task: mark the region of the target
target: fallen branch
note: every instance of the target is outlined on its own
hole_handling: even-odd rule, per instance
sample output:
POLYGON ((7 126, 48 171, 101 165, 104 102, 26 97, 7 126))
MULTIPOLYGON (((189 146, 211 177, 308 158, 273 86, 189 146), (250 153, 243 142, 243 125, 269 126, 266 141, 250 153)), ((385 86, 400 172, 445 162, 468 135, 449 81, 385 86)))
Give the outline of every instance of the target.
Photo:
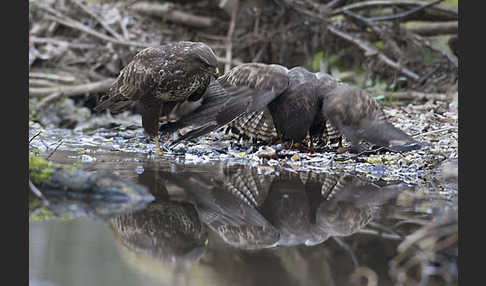
POLYGON ((131 8, 133 10, 144 14, 149 15, 157 16, 172 22, 198 28, 205 28, 213 26, 214 22, 214 19, 209 17, 201 16, 194 15, 186 12, 177 10, 175 4, 167 2, 162 4, 157 3, 145 2, 139 2, 132 5, 131 8))
POLYGON ((62 93, 60 92, 55 92, 45 97, 37 103, 36 108, 38 110, 42 108, 48 103, 52 101, 61 97, 62 93))
POLYGON ((34 185, 30 179, 29 180, 29 186, 31 191, 41 200, 45 207, 49 205, 48 201, 44 196, 40 190, 34 185))
POLYGON ((422 5, 407 11, 400 13, 387 16, 369 18, 370 21, 386 21, 400 19, 406 18, 410 18, 411 15, 416 13, 428 7, 430 7, 438 4, 439 3, 445 1, 443 0, 437 0, 437 1, 425 4, 422 5))
POLYGON ((65 96, 69 97, 70 96, 74 96, 87 93, 92 93, 101 92, 105 91, 109 89, 116 79, 114 78, 109 78, 101 81, 85 84, 74 86, 61 86, 45 88, 29 88, 29 96, 37 97, 41 97, 51 95, 55 93, 60 93, 65 96))
POLYGON ((398 63, 392 60, 382 53, 380 52, 369 44, 362 40, 356 38, 351 35, 336 28, 331 25, 328 25, 327 28, 329 31, 338 36, 355 44, 365 52, 365 56, 375 56, 384 63, 402 73, 408 77, 416 81, 420 79, 419 75, 408 69, 402 66, 398 63))
POLYGON ((384 96, 386 99, 407 100, 419 100, 426 101, 430 100, 439 101, 447 101, 450 97, 446 94, 442 94, 424 93, 412 91, 409 91, 405 92, 401 92, 385 93, 384 96))
POLYGON ((449 127, 433 130, 426 132, 422 132, 412 135, 412 137, 419 137, 436 133, 441 133, 439 132, 447 131, 455 129, 459 129, 458 128, 457 126, 453 126, 449 127))
POLYGON ((75 49, 92 49, 97 47, 98 46, 94 44, 74 43, 73 43, 61 40, 58 40, 50 38, 41 38, 33 36, 29 36, 29 41, 35 44, 35 43, 46 44, 54 44, 59 46, 63 46, 75 49))
POLYGON ((48 80, 40 79, 35 79, 29 78, 29 86, 41 86, 45 87, 48 86, 56 86, 56 83, 48 80))
POLYGON ((32 138, 29 139, 29 144, 38 136, 42 133, 41 132, 40 130, 39 132, 35 134, 32 138))
POLYGON ((61 76, 56 74, 52 74, 36 72, 30 72, 29 75, 29 79, 31 78, 35 78, 48 80, 64 82, 69 82, 69 83, 77 81, 75 80, 77 79, 73 76, 68 76, 70 75, 65 76, 61 76))
MULTIPOLYGON (((398 7, 406 9, 410 9, 410 7, 421 6, 430 4, 430 2, 421 1, 399 0, 376 0, 372 1, 367 1, 359 2, 344 6, 338 9, 333 10, 330 14, 332 16, 336 16, 342 14, 344 10, 350 10, 357 11, 371 9, 387 7, 398 7)), ((437 21, 451 21, 458 20, 458 13, 456 9, 453 9, 442 6, 433 6, 427 8, 422 11, 425 15, 421 15, 418 19, 422 20, 437 21)))
POLYGON ((49 160, 50 158, 57 150, 62 144, 63 143, 63 139, 61 139, 58 144, 54 149, 46 158, 46 160, 49 160))
POLYGON ((417 23, 412 26, 407 26, 406 28, 403 24, 403 27, 411 32, 415 33, 422 36, 435 36, 439 35, 458 34, 458 21, 452 21, 450 22, 428 23, 417 23))

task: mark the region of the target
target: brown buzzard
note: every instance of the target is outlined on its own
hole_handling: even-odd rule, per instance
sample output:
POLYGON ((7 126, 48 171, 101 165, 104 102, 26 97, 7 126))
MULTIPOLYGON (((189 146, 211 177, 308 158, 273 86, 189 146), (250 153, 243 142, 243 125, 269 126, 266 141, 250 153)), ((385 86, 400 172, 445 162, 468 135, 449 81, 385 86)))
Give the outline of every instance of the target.
POLYGON ((236 93, 226 93, 222 96, 205 97, 201 106, 186 116, 182 116, 178 122, 160 126, 162 131, 172 132, 190 126, 193 130, 179 137, 175 142, 184 139, 194 138, 228 124, 235 133, 245 134, 246 136, 268 141, 276 137, 285 141, 302 141, 307 135, 312 136, 328 135, 332 132, 342 135, 351 141, 352 145, 351 151, 357 152, 361 150, 359 143, 362 139, 379 146, 392 147, 393 151, 405 151, 420 148, 420 144, 402 131, 387 122, 379 104, 370 95, 358 88, 340 86, 334 78, 323 72, 313 73, 301 67, 295 67, 290 70, 280 65, 256 63, 250 63, 237 66, 215 81, 226 88, 245 87, 254 90, 254 94, 244 93, 243 97, 236 93))
POLYGON ((194 129, 178 138, 175 142, 184 139, 194 138, 216 129, 231 122, 231 126, 248 136, 267 141, 276 136, 284 140, 290 140, 299 141, 305 138, 307 134, 314 135, 322 134, 325 122, 321 117, 322 94, 337 86, 337 81, 325 73, 311 73, 301 67, 297 67, 290 70, 282 66, 274 64, 250 63, 237 66, 221 77, 217 79, 216 83, 228 89, 233 88, 248 88, 254 92, 237 93, 233 92, 217 97, 205 97, 200 107, 192 113, 182 118, 175 124, 162 125, 160 131, 171 132, 190 126, 194 129))
MULTIPOLYGON (((169 122, 171 113, 175 113, 188 102, 197 103, 208 88, 213 76, 217 71, 217 62, 215 54, 208 45, 198 42, 181 41, 157 47, 149 47, 137 53, 131 62, 121 71, 119 76, 106 95, 101 98, 99 105, 94 108, 97 112, 108 108, 112 112, 119 112, 136 101, 139 105, 142 118, 142 124, 145 131, 149 136, 155 138, 157 154, 161 154, 158 138, 159 117, 166 116, 169 122)), ((189 109, 184 112, 193 111, 189 109)))
POLYGON ((331 91, 327 93, 323 100, 322 113, 332 126, 335 126, 343 136, 351 142, 351 151, 357 153, 363 151, 359 141, 363 140, 378 146, 382 146, 392 151, 403 152, 422 148, 422 143, 416 141, 410 136, 387 121, 384 113, 379 103, 369 94, 364 90, 357 87, 340 85, 331 91))

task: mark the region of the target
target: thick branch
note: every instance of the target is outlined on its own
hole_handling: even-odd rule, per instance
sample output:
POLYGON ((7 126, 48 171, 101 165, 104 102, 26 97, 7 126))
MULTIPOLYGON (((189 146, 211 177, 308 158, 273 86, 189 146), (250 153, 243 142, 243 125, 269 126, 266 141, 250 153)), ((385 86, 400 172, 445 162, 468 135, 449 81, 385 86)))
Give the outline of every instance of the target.
POLYGON ((72 82, 76 81, 76 78, 73 76, 68 75, 64 76, 59 75, 55 74, 42 73, 38 72, 30 72, 29 74, 29 78, 36 78, 41 79, 50 80, 58 82, 59 81, 72 83, 72 82))
POLYGON ((65 96, 74 96, 87 93, 92 93, 101 92, 105 91, 109 89, 116 79, 114 78, 109 78, 102 81, 80 85, 74 86, 62 86, 43 88, 29 88, 29 96, 40 97, 47 96, 56 93, 60 93, 65 96))
POLYGON ((412 26, 404 27, 411 32, 415 33, 422 36, 434 36, 439 35, 458 34, 458 21, 453 21, 451 22, 428 23, 417 23, 412 26))

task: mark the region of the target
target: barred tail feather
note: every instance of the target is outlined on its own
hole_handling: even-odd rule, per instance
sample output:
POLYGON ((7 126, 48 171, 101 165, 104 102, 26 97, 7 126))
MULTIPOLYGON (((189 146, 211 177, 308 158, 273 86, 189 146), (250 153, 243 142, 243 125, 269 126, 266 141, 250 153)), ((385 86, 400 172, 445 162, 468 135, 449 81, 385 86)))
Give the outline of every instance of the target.
POLYGON ((264 110, 255 112, 244 115, 235 120, 230 124, 230 127, 236 134, 240 135, 257 140, 268 142, 274 139, 278 136, 271 116, 267 108, 264 110))

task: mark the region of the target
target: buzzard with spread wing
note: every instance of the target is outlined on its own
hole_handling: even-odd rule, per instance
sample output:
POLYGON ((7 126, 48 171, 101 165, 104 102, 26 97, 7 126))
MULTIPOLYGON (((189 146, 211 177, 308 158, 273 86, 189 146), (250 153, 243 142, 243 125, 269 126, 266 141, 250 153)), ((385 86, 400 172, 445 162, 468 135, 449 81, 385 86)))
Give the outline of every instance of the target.
POLYGON ((200 106, 192 112, 181 117, 179 121, 160 126, 160 131, 173 132, 186 127, 191 130, 182 134, 175 142, 198 137, 225 125, 238 133, 261 140, 268 141, 277 138, 282 140, 299 142, 308 136, 322 136, 334 132, 344 136, 352 142, 351 152, 361 152, 360 140, 364 140, 376 145, 383 146, 394 151, 406 151, 420 148, 422 145, 387 121, 378 103, 367 93, 359 88, 342 86, 331 76, 323 72, 313 73, 301 67, 295 67, 290 70, 282 66, 274 64, 249 63, 237 66, 216 80, 215 84, 226 89, 247 87, 255 92, 241 95, 236 93, 215 94, 204 98, 200 106))

